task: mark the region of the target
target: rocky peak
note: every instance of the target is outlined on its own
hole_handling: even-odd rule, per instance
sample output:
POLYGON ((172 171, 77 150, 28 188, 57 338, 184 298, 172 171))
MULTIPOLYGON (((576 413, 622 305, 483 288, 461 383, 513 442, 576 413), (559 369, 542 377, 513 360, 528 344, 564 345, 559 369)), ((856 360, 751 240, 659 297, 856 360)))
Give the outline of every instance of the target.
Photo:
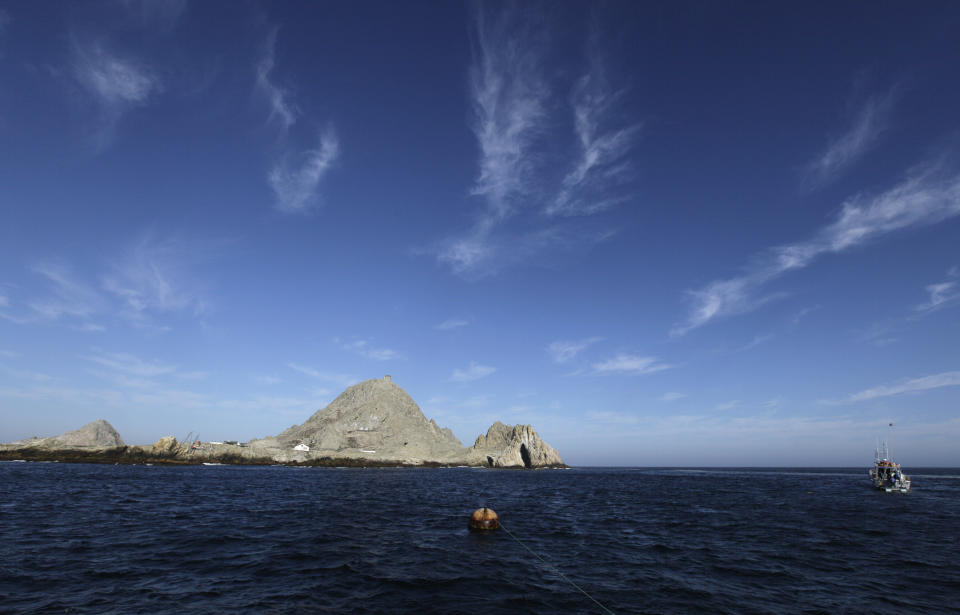
POLYGON ((417 457, 422 458, 449 457, 464 448, 449 429, 440 428, 434 421, 427 419, 411 397, 388 376, 381 379, 368 380, 349 387, 326 407, 316 412, 304 423, 288 429, 275 438, 283 446, 292 446, 302 443, 314 450, 340 451, 357 450, 366 454, 393 455, 397 458, 417 457))
POLYGON ((119 434, 107 420, 100 419, 73 431, 67 432, 53 438, 59 445, 66 446, 109 448, 126 446, 119 434))
POLYGON ((497 421, 489 429, 486 436, 480 435, 470 451, 472 457, 479 458, 480 462, 491 467, 519 467, 528 468, 565 466, 564 462, 555 449, 548 445, 530 425, 509 426, 497 421))

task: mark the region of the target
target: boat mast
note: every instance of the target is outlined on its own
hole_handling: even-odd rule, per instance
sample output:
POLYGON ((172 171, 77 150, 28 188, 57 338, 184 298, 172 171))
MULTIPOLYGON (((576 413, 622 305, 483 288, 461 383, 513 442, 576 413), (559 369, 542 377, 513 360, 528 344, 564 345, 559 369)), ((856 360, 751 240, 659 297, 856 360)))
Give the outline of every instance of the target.
POLYGON ((887 441, 888 449, 888 459, 893 463, 892 448, 892 430, 893 424, 891 421, 888 425, 888 443, 887 441))

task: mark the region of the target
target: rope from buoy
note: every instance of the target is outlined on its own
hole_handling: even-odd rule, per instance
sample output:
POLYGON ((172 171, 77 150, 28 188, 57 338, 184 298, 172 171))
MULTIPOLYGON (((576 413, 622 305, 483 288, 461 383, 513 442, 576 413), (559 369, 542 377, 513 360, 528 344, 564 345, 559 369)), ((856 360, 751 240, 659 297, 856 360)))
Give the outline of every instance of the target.
POLYGON ((513 539, 538 559, 547 567, 557 574, 564 580, 592 601, 604 611, 610 615, 615 615, 611 611, 578 585, 561 572, 557 567, 551 564, 520 540, 505 526, 501 523, 499 528, 504 530, 513 539))

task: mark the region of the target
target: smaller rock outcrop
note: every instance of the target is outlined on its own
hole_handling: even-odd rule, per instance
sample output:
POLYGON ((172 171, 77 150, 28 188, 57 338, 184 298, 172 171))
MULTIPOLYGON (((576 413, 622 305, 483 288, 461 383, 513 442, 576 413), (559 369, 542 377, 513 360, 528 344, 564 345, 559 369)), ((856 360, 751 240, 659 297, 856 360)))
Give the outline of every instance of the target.
POLYGON ((107 420, 100 419, 75 430, 64 433, 57 436, 38 438, 37 437, 10 443, 2 446, 9 449, 21 448, 26 449, 60 450, 71 449, 109 449, 126 446, 119 434, 107 420))
POLYGON ((174 455, 183 451, 183 447, 178 442, 173 435, 163 437, 153 444, 150 450, 151 454, 164 455, 174 455))
POLYGON ((510 426, 497 421, 489 429, 486 435, 480 435, 469 451, 472 459, 490 467, 512 468, 565 467, 564 463, 558 452, 540 438, 539 434, 529 425, 510 426))

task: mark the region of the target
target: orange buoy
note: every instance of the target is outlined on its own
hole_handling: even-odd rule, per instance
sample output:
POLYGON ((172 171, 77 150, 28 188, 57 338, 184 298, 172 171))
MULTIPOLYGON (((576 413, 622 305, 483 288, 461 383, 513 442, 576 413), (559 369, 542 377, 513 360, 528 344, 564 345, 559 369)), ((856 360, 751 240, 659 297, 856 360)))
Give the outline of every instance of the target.
POLYGON ((468 525, 471 531, 481 532, 497 530, 500 526, 497 513, 491 509, 484 507, 473 512, 470 518, 468 525))

